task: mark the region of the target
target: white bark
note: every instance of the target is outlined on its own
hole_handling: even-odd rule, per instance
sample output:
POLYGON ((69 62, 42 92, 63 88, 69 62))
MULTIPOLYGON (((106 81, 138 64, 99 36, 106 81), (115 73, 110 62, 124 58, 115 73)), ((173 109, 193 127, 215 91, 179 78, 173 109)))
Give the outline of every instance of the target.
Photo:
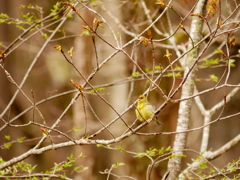
MULTIPOLYGON (((202 36, 201 34, 202 30, 203 23, 202 19, 196 16, 193 16, 192 21, 190 35, 191 39, 189 39, 189 49, 194 48, 190 51, 182 65, 185 69, 184 76, 184 80, 186 77, 186 80, 182 87, 182 91, 181 98, 186 98, 194 94, 194 89, 195 83, 194 85, 195 70, 194 63, 198 60, 197 58, 199 50, 199 46, 193 48, 192 40, 194 44, 195 44, 201 40, 202 36)), ((169 160, 168 167, 169 174, 168 179, 173 180, 178 179, 179 174, 181 170, 181 165, 182 159, 181 154, 183 154, 183 150, 185 147, 187 139, 187 133, 180 133, 176 135, 173 147, 173 158, 169 160)), ((179 116, 176 131, 184 131, 188 129, 190 118, 192 103, 193 99, 188 99, 180 102, 179 111, 179 116)), ((198 14, 203 15, 207 0, 200 0, 197 5, 194 11, 194 14, 198 14)))

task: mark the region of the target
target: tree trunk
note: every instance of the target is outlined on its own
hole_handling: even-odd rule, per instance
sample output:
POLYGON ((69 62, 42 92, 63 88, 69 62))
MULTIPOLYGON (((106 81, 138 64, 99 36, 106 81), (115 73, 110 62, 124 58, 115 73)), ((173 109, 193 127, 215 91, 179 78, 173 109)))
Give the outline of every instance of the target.
MULTIPOLYGON (((201 40, 202 36, 201 31, 202 33, 203 20, 197 16, 192 16, 192 22, 191 26, 189 44, 188 49, 194 48, 188 53, 185 61, 182 63, 182 67, 185 69, 184 76, 184 80, 186 77, 186 80, 182 87, 182 91, 181 98, 186 98, 193 95, 195 83, 194 82, 196 67, 191 68, 198 59, 197 59, 199 52, 199 46, 193 48, 193 46, 201 40)), ((168 170, 169 174, 168 176, 168 180, 174 180, 178 179, 178 176, 181 170, 181 166, 183 151, 185 147, 187 140, 187 133, 178 133, 175 137, 173 148, 173 155, 172 153, 173 158, 169 160, 168 166, 168 170)), ((179 111, 178 113, 179 115, 176 132, 188 130, 190 118, 192 103, 193 99, 189 99, 180 102, 179 111)), ((207 4, 207 0, 200 0, 197 5, 194 11, 194 14, 199 14, 203 16, 207 4)))

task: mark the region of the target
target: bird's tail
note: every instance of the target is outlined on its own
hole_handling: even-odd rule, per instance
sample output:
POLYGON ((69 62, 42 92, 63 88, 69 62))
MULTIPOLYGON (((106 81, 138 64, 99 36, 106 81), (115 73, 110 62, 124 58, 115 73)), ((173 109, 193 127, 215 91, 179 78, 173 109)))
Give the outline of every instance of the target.
POLYGON ((161 125, 162 126, 164 125, 159 121, 157 117, 155 119, 156 124, 159 126, 161 125))

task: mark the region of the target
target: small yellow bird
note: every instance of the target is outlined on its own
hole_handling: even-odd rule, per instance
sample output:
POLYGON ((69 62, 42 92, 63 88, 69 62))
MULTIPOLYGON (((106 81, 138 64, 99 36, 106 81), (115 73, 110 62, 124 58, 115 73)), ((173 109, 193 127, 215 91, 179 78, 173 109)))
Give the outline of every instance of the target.
MULTIPOLYGON (((148 101, 146 96, 142 95, 140 95, 138 99, 137 109, 136 107, 135 111, 136 115, 139 120, 142 121, 147 120, 153 116, 155 112, 155 108, 152 104, 151 105, 148 101)), ((156 121, 157 125, 164 125, 158 121, 156 116, 154 119, 156 121)))

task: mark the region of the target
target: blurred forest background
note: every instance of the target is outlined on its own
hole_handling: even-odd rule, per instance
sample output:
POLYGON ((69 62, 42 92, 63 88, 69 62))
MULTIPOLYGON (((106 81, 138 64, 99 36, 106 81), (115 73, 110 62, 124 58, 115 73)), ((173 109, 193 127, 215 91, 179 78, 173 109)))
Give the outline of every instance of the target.
MULTIPOLYGON (((1 1, 0 12, 10 16, 5 18, 1 15, 0 34, 1 50, 7 58, 2 57, 0 75, 0 137, 0 156, 4 161, 8 161, 29 151, 39 144, 38 148, 87 137, 97 132, 113 120, 113 124, 90 139, 105 140, 110 140, 123 135, 128 129, 126 124, 138 127, 142 122, 136 121, 135 110, 136 102, 139 95, 147 91, 149 101, 159 109, 166 100, 162 93, 168 96, 182 83, 184 68, 182 64, 189 40, 193 9, 198 1, 182 0, 173 0, 169 6, 159 4, 164 1, 146 0, 131 0, 127 1, 119 0, 70 1, 73 5, 76 4, 77 13, 68 5, 59 3, 68 1, 18 0, 1 1), (151 79, 161 76, 156 82, 163 92, 157 88, 151 87, 151 82, 146 75, 151 79), (60 121, 51 133, 46 132, 59 120, 60 121), (80 95, 75 99, 79 86, 85 96, 80 95), (96 32, 89 31, 89 26, 96 28, 96 32), (38 22, 31 30, 27 29, 36 22, 38 22), (59 16, 50 16, 55 12, 59 16), (14 44, 6 51, 12 42, 14 44), (74 53, 70 54, 72 46, 74 53), (150 24, 157 19, 153 26, 150 24), (59 49, 65 51, 63 55, 59 49), (70 63, 63 56, 66 55, 70 63)), ((168 156, 166 149, 164 158, 159 154, 150 155, 146 152, 156 152, 155 149, 167 148, 173 145, 175 134, 176 129, 179 109, 179 102, 169 101, 157 116, 164 126, 158 126, 153 122, 145 125, 138 131, 145 135, 133 134, 112 145, 73 145, 51 150, 23 158, 24 162, 36 168, 32 171, 15 167, 15 172, 12 164, 8 167, 9 172, 1 175, 12 176, 30 175, 35 173, 46 174, 64 174, 70 179, 117 179, 121 176, 125 179, 161 179, 167 170, 168 156), (57 171, 56 163, 59 167, 71 159, 71 155, 76 159, 72 164, 57 171), (140 153, 145 153, 140 159, 140 153), (153 158, 156 164, 152 163, 153 158)), ((240 123, 238 114, 240 110, 240 97, 238 89, 240 83, 239 68, 240 33, 239 28, 239 1, 229 0, 218 1, 210 0, 206 10, 206 16, 202 36, 210 34, 199 46, 202 50, 211 41, 204 53, 199 59, 195 78, 196 89, 195 93, 206 91, 194 99, 191 111, 190 129, 202 126, 204 122, 203 108, 207 112, 224 99, 224 94, 232 94, 227 103, 211 112, 210 121, 218 118, 233 115, 225 119, 217 121, 211 125, 207 150, 212 152, 239 135, 240 123), (216 37, 213 31, 219 24, 218 20, 223 23, 216 37), (235 86, 217 88, 226 82, 235 86), (230 70, 228 60, 232 62, 230 70), (227 41, 234 37, 233 42, 227 41), (236 87, 236 92, 231 92, 236 87), (213 8, 211 13, 209 7, 213 8)), ((182 171, 199 156, 202 140, 203 128, 189 132, 182 165, 182 171)), ((236 143, 230 150, 211 161, 212 165, 220 169, 235 159, 238 163, 240 145, 236 143)), ((181 99, 181 87, 171 99, 181 99)))

